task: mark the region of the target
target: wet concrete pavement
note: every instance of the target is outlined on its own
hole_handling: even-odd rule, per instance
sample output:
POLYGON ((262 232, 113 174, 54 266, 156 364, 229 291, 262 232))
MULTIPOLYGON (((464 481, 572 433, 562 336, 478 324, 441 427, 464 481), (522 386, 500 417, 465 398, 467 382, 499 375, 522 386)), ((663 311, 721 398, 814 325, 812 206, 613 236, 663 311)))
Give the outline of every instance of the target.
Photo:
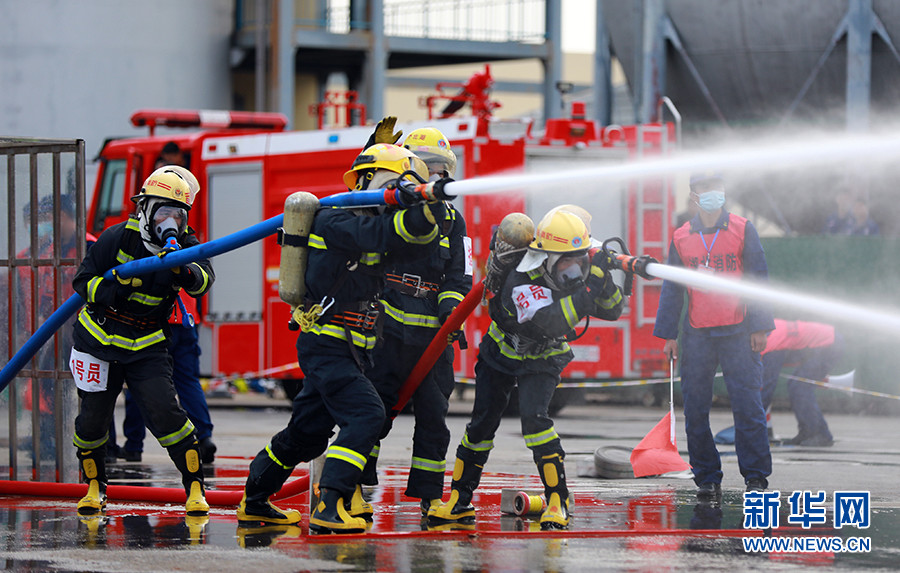
MULTIPOLYGON (((268 573, 315 570, 384 571, 711 571, 756 569, 786 571, 822 567, 855 570, 894 570, 900 550, 900 497, 897 493, 900 421, 891 418, 827 415, 837 442, 830 448, 773 447, 774 470, 769 488, 781 491, 781 527, 767 532, 744 530, 743 484, 731 446, 722 446, 724 476, 722 504, 697 503, 693 481, 685 473, 638 479, 595 479, 593 451, 606 446, 632 447, 666 414, 666 409, 593 404, 567 407, 554 419, 567 453, 566 465, 575 504, 569 531, 541 532, 534 518, 520 518, 500 512, 502 495, 541 488, 529 451, 524 446, 517 418, 504 418, 475 501, 479 516, 473 530, 429 531, 423 526, 416 501, 402 495, 411 451, 412 416, 401 416, 381 449, 380 485, 367 492, 377 512, 369 532, 351 536, 309 536, 307 495, 297 496, 279 503, 302 511, 301 526, 251 530, 238 527, 233 507, 213 507, 208 518, 185 518, 182 505, 110 500, 105 516, 92 519, 78 518, 74 499, 0 496, 0 520, 6 524, 0 556, 9 571, 264 571, 268 573), (829 501, 835 491, 871 491, 871 524, 866 530, 847 525, 835 530, 830 509, 826 523, 807 530, 785 524, 791 491, 825 491, 829 501), (767 536, 869 537, 872 549, 863 553, 805 552, 745 552, 742 538, 767 536)), ((218 455, 215 463, 206 469, 210 489, 241 489, 249 462, 290 417, 284 401, 257 395, 211 400, 218 455)), ((179 476, 161 446, 148 440, 142 462, 121 462, 110 468, 112 484, 180 487, 179 476)), ((448 465, 468 418, 471 402, 454 399, 449 420, 452 436, 448 465)), ((791 413, 774 414, 775 433, 790 438, 796 430, 791 413)), ((713 431, 732 425, 729 410, 713 411, 713 431)), ((683 427, 679 419, 677 441, 685 459, 683 427)))

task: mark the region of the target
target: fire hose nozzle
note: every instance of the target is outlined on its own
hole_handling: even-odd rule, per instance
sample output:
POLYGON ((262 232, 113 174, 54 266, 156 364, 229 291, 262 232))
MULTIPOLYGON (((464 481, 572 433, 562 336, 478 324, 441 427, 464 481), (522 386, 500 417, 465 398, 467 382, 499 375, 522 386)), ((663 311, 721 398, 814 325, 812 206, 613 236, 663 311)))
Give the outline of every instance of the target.
POLYGON ((651 263, 659 263, 656 259, 648 255, 635 256, 623 254, 616 254, 610 259, 615 267, 622 270, 627 273, 636 274, 648 280, 655 278, 647 272, 647 265, 651 263))
POLYGON ((415 191, 422 196, 424 200, 429 201, 448 200, 452 200, 457 196, 448 192, 446 186, 454 181, 449 178, 440 179, 440 180, 418 185, 415 191))

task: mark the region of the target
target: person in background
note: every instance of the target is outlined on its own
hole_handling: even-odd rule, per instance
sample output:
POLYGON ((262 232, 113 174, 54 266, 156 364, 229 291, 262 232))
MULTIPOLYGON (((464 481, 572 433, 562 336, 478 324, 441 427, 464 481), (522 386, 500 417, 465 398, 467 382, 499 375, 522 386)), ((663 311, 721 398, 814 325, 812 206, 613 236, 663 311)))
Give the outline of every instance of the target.
POLYGON ((136 213, 126 221, 106 229, 88 252, 73 280, 73 288, 86 302, 75 322, 70 368, 79 391, 80 411, 75 420, 74 442, 83 480, 88 483, 87 494, 76 504, 80 515, 95 515, 105 510, 107 480, 105 460, 109 429, 118 395, 127 382, 153 434, 167 451, 181 475, 187 499, 185 509, 188 515, 207 515, 209 507, 205 499, 202 463, 193 425, 178 404, 172 380, 172 360, 167 351, 170 329, 167 321, 181 288, 194 297, 203 296, 213 284, 215 277, 210 263, 206 259, 136 277, 125 278, 113 271, 111 278, 103 278, 107 272, 128 261, 166 255, 174 250, 168 243, 174 238, 182 248, 198 245, 199 241, 188 226, 188 212, 195 198, 191 185, 178 168, 163 168, 148 177, 133 200, 137 205, 136 213))
POLYGON ((823 234, 834 234, 839 235, 846 234, 850 234, 853 224, 853 216, 852 212, 853 198, 853 194, 847 190, 841 190, 835 198, 836 210, 827 217, 822 230, 823 234))
MULTIPOLYGON (((761 491, 767 489, 772 467, 766 423, 766 416, 761 397, 762 369, 761 352, 765 349, 767 333, 775 328, 771 312, 765 306, 745 302, 736 296, 688 287, 676 282, 664 280, 654 330, 654 336, 665 340, 663 352, 669 360, 678 359, 678 333, 686 291, 688 308, 682 324, 683 344, 680 362, 686 431, 690 461, 698 489, 698 500, 720 499, 722 475, 721 462, 710 427, 709 417, 713 384, 717 369, 721 365, 735 420, 735 444, 739 467, 748 491, 761 491)), ((701 209, 693 219, 676 230, 669 248, 667 264, 732 279, 747 278, 763 282, 768 276, 765 255, 756 230, 750 221, 725 210, 725 183, 719 173, 697 173, 690 178, 691 197, 701 209)))
POLYGON ((869 207, 867 202, 863 197, 858 197, 853 201, 852 212, 852 217, 850 223, 849 234, 855 236, 874 236, 879 234, 879 226, 869 215, 869 207))
POLYGON ((158 158, 155 163, 154 170, 166 165, 175 165, 187 168, 189 167, 188 161, 179 145, 173 141, 169 141, 164 145, 158 158))
MULTIPOLYGON (((814 381, 822 381, 842 355, 844 346, 843 338, 832 325, 814 322, 774 319, 775 329, 769 333, 766 347, 762 355, 763 368, 762 402, 767 408, 772 402, 778 379, 783 368, 794 366, 793 376, 814 381)), ((798 380, 789 380, 788 385, 791 407, 798 422, 798 434, 782 443, 810 447, 830 447, 834 441, 826 421, 818 405, 815 394, 815 386, 798 380)))

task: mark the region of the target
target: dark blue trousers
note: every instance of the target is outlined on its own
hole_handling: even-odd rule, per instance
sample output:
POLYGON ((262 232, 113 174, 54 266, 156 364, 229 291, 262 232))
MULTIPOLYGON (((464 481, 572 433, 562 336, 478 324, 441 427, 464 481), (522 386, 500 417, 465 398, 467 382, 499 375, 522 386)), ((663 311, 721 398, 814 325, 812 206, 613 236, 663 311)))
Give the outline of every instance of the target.
POLYGON ((762 366, 760 354, 751 350, 749 333, 741 333, 728 336, 709 336, 695 330, 688 330, 684 332, 681 355, 681 373, 685 423, 690 461, 696 485, 722 482, 721 460, 710 428, 709 417, 717 368, 721 367, 733 411, 735 431, 735 448, 741 473, 745 480, 752 478, 764 479, 771 474, 771 458, 767 433, 765 412, 761 398, 762 366))

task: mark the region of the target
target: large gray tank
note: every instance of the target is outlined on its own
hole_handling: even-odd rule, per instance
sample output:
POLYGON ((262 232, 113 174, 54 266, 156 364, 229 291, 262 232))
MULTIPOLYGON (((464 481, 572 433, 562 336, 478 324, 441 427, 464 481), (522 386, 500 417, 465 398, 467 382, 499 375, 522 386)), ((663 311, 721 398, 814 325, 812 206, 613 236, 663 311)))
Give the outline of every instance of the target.
MULTIPOLYGON (((664 6, 687 51, 725 118, 731 124, 777 120, 786 112, 825 51, 851 4, 851 0, 666 0, 664 6)), ((847 68, 847 39, 845 35, 830 55, 793 115, 797 119, 828 118, 843 122, 845 115, 847 68)), ((643 0, 626 1, 608 0, 601 4, 614 51, 621 61, 630 85, 635 86, 635 78, 640 68, 643 0)), ((669 96, 684 116, 686 127, 699 121, 717 119, 679 54, 669 46, 667 53, 665 95, 669 96)), ((900 65, 882 39, 872 35, 871 108, 873 115, 895 109, 900 93, 900 65)), ((900 3, 893 0, 872 0, 872 10, 880 19, 895 45, 900 41, 900 3)))

